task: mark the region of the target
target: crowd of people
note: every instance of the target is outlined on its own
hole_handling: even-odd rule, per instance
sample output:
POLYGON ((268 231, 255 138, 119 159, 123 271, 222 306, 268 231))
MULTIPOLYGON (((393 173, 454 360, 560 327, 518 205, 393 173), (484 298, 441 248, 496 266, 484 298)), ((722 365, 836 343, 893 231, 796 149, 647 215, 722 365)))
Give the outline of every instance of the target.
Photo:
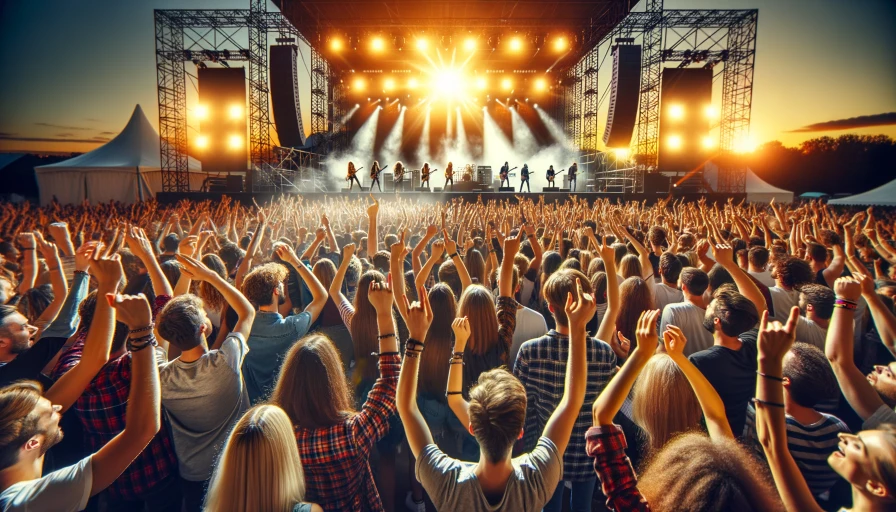
POLYGON ((330 511, 792 510, 896 510, 896 214, 887 210, 839 210, 816 202, 793 206, 660 200, 655 204, 532 199, 426 202, 339 197, 310 201, 292 195, 262 206, 241 206, 231 201, 84 205, 0 205, 0 510, 330 511), (410 457, 410 484, 399 485, 396 467, 410 457))

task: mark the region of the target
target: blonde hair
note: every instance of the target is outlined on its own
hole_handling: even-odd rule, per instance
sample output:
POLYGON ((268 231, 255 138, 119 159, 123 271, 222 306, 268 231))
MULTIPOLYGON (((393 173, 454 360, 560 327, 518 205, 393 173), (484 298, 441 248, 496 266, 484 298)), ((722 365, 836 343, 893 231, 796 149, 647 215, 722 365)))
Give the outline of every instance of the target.
POLYGON ((702 417, 702 411, 696 396, 684 374, 668 354, 657 354, 652 356, 638 378, 633 390, 632 405, 633 421, 643 430, 645 441, 645 454, 656 453, 676 435, 693 430, 699 430, 702 417))
POLYGON ((305 494, 305 480, 292 425, 285 412, 279 407, 272 405, 258 405, 247 411, 236 424, 225 445, 210 483, 204 509, 208 512, 229 511, 252 511, 291 512, 296 504, 302 502, 305 494))

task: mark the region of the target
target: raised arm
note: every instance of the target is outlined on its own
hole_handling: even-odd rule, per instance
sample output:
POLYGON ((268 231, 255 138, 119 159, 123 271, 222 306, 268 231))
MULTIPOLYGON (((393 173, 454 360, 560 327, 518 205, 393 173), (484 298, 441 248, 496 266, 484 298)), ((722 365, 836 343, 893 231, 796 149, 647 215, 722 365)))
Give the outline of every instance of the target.
POLYGON ((59 313, 49 326, 42 331, 39 337, 63 337, 67 338, 74 334, 77 328, 78 318, 78 307, 87 295, 89 284, 89 277, 86 273, 92 259, 92 255, 98 243, 93 241, 81 245, 75 254, 75 272, 72 285, 67 294, 59 313))
POLYGON ((37 245, 49 268, 51 283, 54 294, 54 298, 35 322, 40 331, 36 337, 39 338, 41 333, 56 317, 59 313, 66 299, 68 290, 68 284, 62 271, 62 266, 57 249, 56 245, 50 242, 45 241, 39 232, 35 232, 35 237, 37 245))
POLYGON ((539 270, 543 256, 543 250, 537 238, 534 224, 527 224, 523 226, 526 230, 528 240, 533 250, 534 256, 529 266, 528 270, 539 270))
POLYGON ((223 278, 209 268, 200 261, 180 253, 176 258, 182 267, 182 273, 186 274, 193 280, 209 282, 223 297, 237 315, 237 321, 230 331, 241 334, 244 339, 248 339, 255 316, 255 310, 245 296, 223 278))
POLYGON ((695 394, 703 412, 710 437, 715 440, 726 439, 735 439, 727 418, 724 404, 718 393, 700 370, 695 367, 683 352, 687 340, 680 327, 669 325, 663 335, 664 348, 667 353, 683 372, 695 394))
POLYGON ((392 282, 392 286, 394 303, 404 321, 408 322, 408 305, 406 293, 406 283, 404 276, 403 263, 408 251, 405 241, 406 231, 402 230, 399 241, 390 246, 390 275, 392 282))
POLYGON ((367 248, 367 256, 370 262, 378 250, 378 244, 377 219, 379 208, 379 202, 371 193, 370 197, 373 203, 367 207, 368 225, 367 248))
POLYGON ((410 448, 415 457, 419 456, 425 446, 434 443, 430 430, 417 405, 417 390, 419 366, 419 358, 424 348, 422 344, 433 318, 433 314, 425 290, 421 288, 417 290, 421 301, 408 304, 406 296, 403 297, 406 313, 405 320, 407 324, 410 337, 402 367, 399 378, 396 399, 398 412, 401 419, 410 448), (411 344, 410 340, 415 340, 419 344, 411 344))
POLYGON ((462 287, 462 292, 472 284, 472 280, 462 259, 457 252, 457 243, 451 239, 447 231, 448 230, 443 230, 443 236, 445 247, 449 257, 453 262, 455 264, 462 287))
POLYGON ((263 210, 260 209, 257 215, 257 220, 258 224, 247 249, 244 257, 238 268, 234 281, 236 287, 241 287, 243 280, 251 268, 263 238, 267 220, 263 210))
MULTIPOLYGON (((197 242, 198 238, 194 235, 188 235, 180 241, 177 254, 193 257, 197 251, 197 242)), ((190 292, 192 281, 191 276, 187 273, 181 272, 173 291, 174 297, 180 296, 190 292)))
POLYGON ((715 255, 717 263, 727 270, 732 277, 739 292, 743 295, 755 305, 759 314, 769 309, 764 296, 758 287, 746 272, 737 265, 733 258, 734 255, 732 246, 725 244, 720 244, 715 246, 715 255))
POLYGON ((565 451, 576 420, 580 415, 584 401, 587 376, 587 353, 588 336, 585 327, 596 312, 596 303, 593 296, 583 292, 580 280, 576 279, 576 298, 570 293, 567 298, 565 309, 568 318, 570 334, 569 341, 569 351, 565 378, 564 393, 559 404, 546 423, 543 435, 553 442, 561 456, 565 451))
POLYGON ((412 259, 412 268, 416 276, 419 275, 422 269, 420 261, 420 257, 426 246, 438 232, 436 225, 429 225, 423 238, 416 244, 411 253, 412 259))
MULTIPOLYGON (((155 355, 155 340, 150 332, 148 339, 139 337, 145 334, 141 332, 129 335, 127 347, 131 355, 131 376, 124 430, 94 454, 91 461, 93 476, 91 495, 96 495, 114 482, 118 477, 145 448, 159 430, 161 425, 161 408, 159 375, 155 355)), ((108 300, 97 300, 97 308, 103 302, 114 305, 121 321, 125 323, 131 331, 151 325, 151 309, 146 297, 142 294, 135 296, 110 295, 105 296, 108 300)))
POLYGON ((318 228, 315 233, 315 238, 308 246, 301 256, 301 260, 311 260, 318 252, 320 246, 326 238, 326 233, 322 228, 318 228))
POLYGON ((424 288, 435 264, 440 261, 445 249, 444 242, 442 241, 435 241, 431 247, 431 254, 419 272, 415 271, 415 284, 417 288, 424 288))
POLYGON ((516 237, 508 236, 504 239, 503 256, 500 270, 498 288, 500 297, 513 297, 513 291, 512 280, 514 264, 514 258, 520 247, 522 240, 527 234, 521 226, 516 237))
POLYGON ((30 232, 18 234, 18 241, 23 253, 23 266, 22 264, 23 277, 18 287, 18 293, 23 294, 35 286, 38 271, 36 247, 36 242, 34 234, 30 232))
POLYGON ((468 317, 454 319, 452 323, 452 330, 454 334, 454 352, 449 364, 449 370, 446 394, 448 405, 462 425, 466 426, 470 425, 469 404, 463 397, 463 354, 471 332, 468 317))
POLYGON ((171 285, 162 271, 158 261, 154 255, 152 250, 151 243, 147 237, 143 229, 132 226, 126 230, 126 240, 129 248, 143 263, 146 268, 152 284, 153 290, 156 296, 166 295, 171 296, 173 292, 171 285))
POLYGON ((794 342, 799 314, 799 308, 793 307, 785 328, 778 322, 768 322, 768 311, 763 312, 758 340, 758 365, 760 376, 757 380, 756 399, 756 426, 758 439, 763 448, 779 494, 787 511, 821 511, 791 454, 787 442, 787 431, 785 421, 783 381, 783 359, 794 342))
POLYGON ((658 343, 658 336, 656 332, 656 321, 660 313, 659 309, 641 313, 636 330, 637 340, 637 345, 623 365, 619 372, 613 377, 598 397, 592 407, 593 424, 596 426, 611 425, 615 417, 629 393, 637 377, 654 354, 658 343))
POLYGON ((854 273, 852 277, 860 282, 862 290, 862 296, 865 300, 871 313, 875 327, 884 346, 896 357, 896 316, 887 307, 876 292, 874 281, 866 274, 858 273, 854 273))
POLYGON ((620 298, 618 282, 618 277, 615 265, 615 252, 613 248, 606 243, 606 236, 603 236, 601 244, 598 244, 593 232, 589 227, 586 233, 597 248, 599 254, 604 263, 605 271, 607 282, 607 299, 608 307, 602 318, 596 334, 597 339, 604 341, 609 343, 614 337, 616 330, 616 321, 618 317, 620 309, 620 298))
POLYGON ((841 390, 850 405, 864 421, 885 403, 854 363, 853 348, 854 343, 853 316, 854 307, 861 295, 861 284, 850 276, 836 279, 834 289, 838 302, 835 307, 827 332, 825 344, 825 353, 833 369, 841 390))
POLYGON ((351 243, 342 247, 342 252, 340 264, 328 291, 329 296, 338 306, 343 301, 347 301, 347 299, 341 291, 345 276, 350 265, 355 249, 355 245, 351 243))
POLYGON ((311 315, 311 323, 315 322, 325 306, 327 301, 328 295, 327 291, 319 281, 298 258, 290 245, 280 245, 277 249, 277 254, 281 259, 294 267, 308 288, 312 295, 312 300, 306 307, 304 311, 311 315))

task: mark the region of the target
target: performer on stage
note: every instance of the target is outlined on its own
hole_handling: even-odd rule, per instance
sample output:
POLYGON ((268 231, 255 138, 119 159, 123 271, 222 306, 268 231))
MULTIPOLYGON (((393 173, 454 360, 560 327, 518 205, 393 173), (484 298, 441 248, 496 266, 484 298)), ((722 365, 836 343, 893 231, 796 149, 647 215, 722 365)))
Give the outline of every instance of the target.
POLYGON ((428 162, 425 162, 421 170, 421 181, 420 186, 429 188, 430 172, 430 167, 428 162))
POLYGON ((505 182, 507 183, 507 187, 511 187, 509 180, 509 164, 506 160, 505 163, 501 168, 500 171, 501 182, 500 186, 503 187, 505 182))
POLYGON ((403 166, 402 162, 399 161, 394 164, 393 179, 393 186, 395 191, 398 192, 399 189, 403 189, 403 182, 405 170, 403 166))
POLYGON ((473 169, 471 164, 466 164, 463 171, 462 177, 462 181, 467 182, 471 182, 473 179, 473 169))
POLYGON ((554 187, 554 180, 556 173, 553 167, 553 165, 551 165, 547 171, 546 176, 549 186, 550 187, 554 187))
POLYGON ((350 182, 350 192, 353 188, 354 183, 358 184, 362 192, 363 188, 357 176, 357 172, 354 163, 349 161, 348 166, 348 171, 347 175, 346 180, 350 182))
POLYGON ((568 178, 570 186, 570 191, 575 191, 577 182, 577 163, 573 162, 571 166, 568 169, 568 178))
POLYGON ((370 190, 372 192, 373 185, 376 184, 380 192, 382 192, 382 188, 380 183, 379 176, 382 170, 378 161, 374 161, 371 168, 370 177, 372 181, 371 183, 370 190))
POLYGON ((445 176, 446 180, 445 185, 446 190, 450 181, 452 191, 453 189, 453 183, 454 185, 453 176, 454 175, 453 168, 453 162, 448 162, 445 172, 445 176))
POLYGON ((523 185, 527 186, 526 187, 528 192, 531 192, 529 181, 529 171, 528 164, 525 162, 520 172, 521 180, 521 185, 520 192, 524 191, 523 190, 523 185))

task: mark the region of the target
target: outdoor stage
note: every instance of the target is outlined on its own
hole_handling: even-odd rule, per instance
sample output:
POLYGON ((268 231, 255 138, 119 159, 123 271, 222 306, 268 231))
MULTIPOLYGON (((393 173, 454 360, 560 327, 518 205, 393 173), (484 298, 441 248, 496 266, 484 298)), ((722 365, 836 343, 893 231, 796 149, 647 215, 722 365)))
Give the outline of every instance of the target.
MULTIPOLYGON (((499 200, 514 200, 518 196, 536 201, 543 195, 546 202, 565 201, 572 195, 580 199, 584 199, 591 203, 599 199, 608 199, 614 202, 645 201, 649 204, 669 197, 682 198, 688 201, 697 201, 704 196, 709 204, 716 202, 722 204, 732 197, 736 203, 746 198, 746 194, 728 194, 724 193, 710 194, 687 193, 659 194, 647 194, 591 192, 557 192, 529 193, 486 191, 460 192, 413 192, 409 191, 395 192, 382 192, 374 191, 374 197, 390 200, 399 197, 413 201, 432 202, 446 202, 458 197, 474 203, 481 195, 482 201, 499 200)), ((269 202, 280 196, 293 194, 269 193, 159 192, 156 197, 161 204, 173 204, 185 199, 193 201, 220 201, 223 196, 227 196, 244 205, 252 205, 254 199, 259 205, 269 202)), ((356 191, 348 193, 343 192, 325 193, 303 193, 297 194, 310 201, 319 200, 330 197, 368 198, 368 191, 360 192, 356 191)))

